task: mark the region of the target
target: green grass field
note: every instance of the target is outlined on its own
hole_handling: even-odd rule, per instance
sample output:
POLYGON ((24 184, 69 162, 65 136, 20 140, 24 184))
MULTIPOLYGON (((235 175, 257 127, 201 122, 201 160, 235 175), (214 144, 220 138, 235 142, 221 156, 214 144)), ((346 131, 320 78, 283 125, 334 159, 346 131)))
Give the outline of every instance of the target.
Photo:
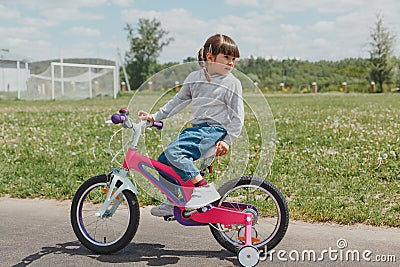
MULTIPOLYGON (((276 150, 271 174, 267 178, 281 189, 289 203, 291 218, 307 221, 328 221, 346 224, 362 223, 367 224, 400 227, 400 94, 363 95, 359 94, 308 94, 306 95, 266 95, 274 116, 276 131, 276 150)), ((109 138, 117 127, 104 124, 106 119, 120 107, 127 106, 131 98, 131 94, 124 94, 116 100, 107 98, 75 101, 34 101, 0 100, 1 123, 0 128, 0 141, 2 157, 0 164, 0 195, 25 198, 39 197, 61 199, 70 199, 81 183, 89 177, 109 171, 110 158, 107 148, 109 138)), ((252 158, 249 164, 259 156, 252 150, 257 150, 256 139, 249 138, 252 158)), ((136 108, 148 110, 151 102, 144 99, 136 108)), ((140 194, 141 203, 150 203, 152 199, 140 194)), ((150 153, 155 155, 161 151, 162 146, 154 146, 155 150, 150 153)), ((253 124, 248 124, 246 130, 251 135, 253 124)))

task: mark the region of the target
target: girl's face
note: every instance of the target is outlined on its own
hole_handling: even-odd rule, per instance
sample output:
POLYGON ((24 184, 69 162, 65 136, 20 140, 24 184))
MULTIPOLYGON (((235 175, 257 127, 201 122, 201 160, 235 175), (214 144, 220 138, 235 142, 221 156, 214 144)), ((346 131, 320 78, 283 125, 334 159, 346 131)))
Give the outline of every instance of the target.
POLYGON ((236 57, 230 55, 218 54, 214 56, 210 53, 207 54, 208 72, 211 74, 216 74, 227 75, 234 67, 236 61, 236 57))

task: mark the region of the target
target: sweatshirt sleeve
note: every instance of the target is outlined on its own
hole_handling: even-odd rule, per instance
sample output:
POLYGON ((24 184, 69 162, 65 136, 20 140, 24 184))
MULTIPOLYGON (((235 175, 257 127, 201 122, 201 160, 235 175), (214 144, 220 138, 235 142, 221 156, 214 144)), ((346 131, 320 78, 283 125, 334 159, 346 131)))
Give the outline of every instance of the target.
POLYGON ((223 141, 230 145, 238 138, 241 132, 242 128, 244 124, 244 107, 242 95, 242 87, 240 81, 236 80, 235 84, 230 89, 226 99, 227 103, 230 122, 227 127, 227 134, 223 141))
POLYGON ((191 101, 191 95, 189 86, 191 86, 187 83, 184 83, 183 85, 177 94, 169 101, 154 114, 152 115, 155 121, 159 121, 170 117, 174 115, 186 107, 191 101))

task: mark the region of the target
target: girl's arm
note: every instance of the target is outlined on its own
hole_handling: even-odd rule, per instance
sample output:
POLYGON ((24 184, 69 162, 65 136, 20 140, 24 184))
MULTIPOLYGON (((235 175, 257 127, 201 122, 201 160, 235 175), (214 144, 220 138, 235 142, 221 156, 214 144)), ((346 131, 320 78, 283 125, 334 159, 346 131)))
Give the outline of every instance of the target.
POLYGON ((162 107, 154 114, 150 114, 147 112, 142 110, 138 112, 138 117, 142 120, 146 120, 152 122, 156 121, 160 121, 166 118, 173 116, 184 108, 189 104, 191 99, 190 92, 188 86, 189 85, 184 85, 177 94, 162 107))
POLYGON ((230 121, 229 125, 227 127, 227 134, 223 141, 230 146, 239 136, 241 132, 244 122, 244 107, 242 95, 242 87, 240 81, 237 81, 234 87, 229 92, 227 95, 227 102, 230 121))
POLYGON ((174 115, 186 107, 191 101, 191 95, 189 85, 184 83, 184 84, 176 95, 162 107, 156 113, 152 115, 152 117, 155 121, 159 121, 172 116, 174 115))

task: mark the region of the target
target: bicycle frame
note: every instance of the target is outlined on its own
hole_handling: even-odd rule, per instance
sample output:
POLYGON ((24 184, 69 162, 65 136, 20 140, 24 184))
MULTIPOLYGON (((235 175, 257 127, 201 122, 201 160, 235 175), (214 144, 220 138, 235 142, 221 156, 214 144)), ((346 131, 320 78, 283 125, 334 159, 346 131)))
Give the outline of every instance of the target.
MULTIPOLYGON (((190 199, 194 186, 190 181, 184 182, 171 167, 143 155, 138 152, 136 148, 141 130, 146 127, 144 122, 137 124, 130 124, 127 128, 131 128, 136 133, 131 146, 127 151, 123 164, 123 168, 114 168, 112 172, 112 177, 107 194, 106 198, 99 211, 95 214, 100 217, 111 216, 121 201, 118 198, 123 190, 129 190, 135 194, 139 194, 137 189, 130 180, 128 176, 129 170, 135 170, 147 179, 176 205, 174 209, 174 216, 179 223, 185 226, 195 226, 213 224, 223 224, 227 225, 240 224, 245 226, 244 246, 252 244, 252 234, 253 214, 249 212, 242 212, 229 207, 229 203, 222 203, 222 207, 217 207, 210 205, 204 207, 190 212, 188 216, 184 216, 185 208, 185 203, 190 199), (180 199, 147 170, 147 168, 153 169, 165 176, 177 181, 182 191, 182 199, 180 199), (117 200, 114 205, 109 211, 108 208, 113 200, 117 200)), ((249 206, 257 212, 256 208, 250 205, 245 206, 249 206)), ((235 203, 237 207, 241 203, 235 203)))
MULTIPOLYGON (((111 116, 110 123, 121 124, 123 128, 115 132, 110 138, 109 149, 112 158, 110 163, 112 172, 95 176, 84 182, 79 188, 72 201, 70 214, 72 227, 78 239, 85 247, 99 254, 113 253, 122 249, 133 239, 138 229, 140 216, 140 209, 137 196, 138 191, 132 179, 141 175, 151 183, 174 204, 173 210, 169 209, 163 219, 167 221, 175 220, 183 226, 209 226, 213 236, 220 245, 229 251, 237 254, 240 265, 251 267, 257 265, 261 257, 265 257, 268 248, 274 248, 282 239, 287 229, 289 217, 287 204, 281 192, 271 183, 262 178, 253 176, 242 176, 225 182, 218 190, 221 197, 214 202, 194 210, 187 210, 186 206, 196 188, 192 182, 188 181, 184 182, 173 168, 138 152, 137 146, 142 130, 151 127, 162 128, 164 123, 143 121, 136 123, 128 118, 129 112, 126 108, 122 108, 119 112, 111 116), (122 147, 116 151, 112 151, 111 146, 119 142, 113 142, 113 138, 124 129, 130 130, 127 136, 124 131, 122 147), (124 153, 123 162, 118 161, 124 153)), ((216 148, 214 147, 207 152, 203 154, 200 174, 204 176, 214 157, 216 148)))
POLYGON ((129 148, 126 154, 123 166, 126 169, 133 169, 138 172, 146 178, 164 194, 177 206, 184 206, 186 202, 190 197, 192 193, 194 186, 190 181, 184 183, 181 179, 170 166, 168 166, 157 161, 140 154, 137 150, 129 148), (180 199, 174 194, 154 176, 145 169, 148 168, 153 169, 162 175, 178 182, 180 186, 183 190, 183 199, 180 199))

